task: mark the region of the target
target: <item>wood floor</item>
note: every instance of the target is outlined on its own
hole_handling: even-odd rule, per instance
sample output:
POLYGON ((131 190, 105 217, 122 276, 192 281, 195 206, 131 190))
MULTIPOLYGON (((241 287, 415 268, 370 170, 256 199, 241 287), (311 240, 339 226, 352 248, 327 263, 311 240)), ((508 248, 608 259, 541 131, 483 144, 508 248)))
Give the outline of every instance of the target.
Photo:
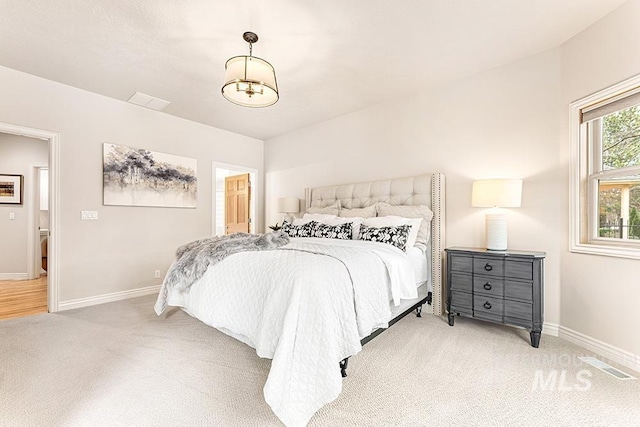
POLYGON ((39 279, 19 281, 0 281, 0 320, 5 319, 43 313, 47 313, 47 275, 42 275, 39 279))

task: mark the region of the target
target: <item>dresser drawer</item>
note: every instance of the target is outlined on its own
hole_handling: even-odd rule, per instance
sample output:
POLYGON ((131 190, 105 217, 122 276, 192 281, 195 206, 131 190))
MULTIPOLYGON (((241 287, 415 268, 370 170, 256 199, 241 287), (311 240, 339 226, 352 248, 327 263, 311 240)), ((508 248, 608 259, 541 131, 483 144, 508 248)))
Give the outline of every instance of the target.
POLYGON ((504 313, 506 317, 520 319, 532 323, 533 313, 532 303, 525 303, 507 300, 504 300, 504 313))
POLYGON ((533 301, 533 286, 532 282, 522 282, 509 280, 505 279, 504 297, 508 299, 516 299, 526 301, 533 301))
POLYGON ((523 261, 505 260, 505 277, 510 278, 522 279, 527 280, 533 280, 533 262, 523 261))
POLYGON ((503 259, 492 258, 486 257, 473 257, 473 268, 474 274, 478 274, 495 276, 502 277, 504 270, 504 263, 503 259))
POLYGON ((450 273, 450 280, 449 287, 453 290, 471 292, 473 287, 473 281, 471 275, 464 274, 450 273))
POLYGON ((474 295, 474 315, 482 314, 502 317, 503 313, 503 300, 499 298, 495 298, 482 296, 478 295, 474 295))
POLYGON ((472 308, 473 297, 471 293, 468 293, 452 291, 451 294, 451 304, 452 310, 455 308, 466 308, 470 311, 472 308))
POLYGON ((479 294, 501 298, 503 297, 504 283, 502 279, 494 277, 488 276, 473 276, 473 290, 474 294, 479 294))
POLYGON ((450 258, 450 270, 452 271, 465 272, 471 274, 473 270, 473 258, 468 256, 452 255, 450 258))
POLYGON ((493 314, 490 312, 481 312, 475 311, 473 317, 478 319, 492 321, 490 322, 500 323, 504 323, 504 317, 500 314, 493 314))

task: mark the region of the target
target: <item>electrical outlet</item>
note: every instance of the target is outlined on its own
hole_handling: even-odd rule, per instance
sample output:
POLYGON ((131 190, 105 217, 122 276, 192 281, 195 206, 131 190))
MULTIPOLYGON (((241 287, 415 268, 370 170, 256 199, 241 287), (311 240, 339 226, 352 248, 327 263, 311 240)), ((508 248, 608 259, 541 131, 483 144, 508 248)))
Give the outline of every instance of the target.
POLYGON ((15 220, 15 214, 14 212, 10 212, 9 215, 9 220, 15 220))
POLYGON ((154 274, 154 278, 160 278, 161 276, 161 271, 159 270, 155 270, 154 274))

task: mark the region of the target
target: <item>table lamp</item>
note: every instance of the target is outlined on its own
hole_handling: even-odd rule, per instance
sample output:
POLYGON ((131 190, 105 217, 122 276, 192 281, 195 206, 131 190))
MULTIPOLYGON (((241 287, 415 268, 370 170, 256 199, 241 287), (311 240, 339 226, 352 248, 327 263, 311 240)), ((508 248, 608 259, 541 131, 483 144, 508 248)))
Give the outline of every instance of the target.
POLYGON ((278 198, 277 203, 278 213, 284 213, 283 222, 285 221, 292 222, 293 213, 299 213, 299 198, 278 198))
POLYGON ((474 181, 472 191, 472 207, 489 207, 493 209, 486 214, 485 220, 486 248, 493 251, 503 251, 507 250, 507 215, 500 208, 521 207, 522 180, 516 179, 488 179, 482 180, 474 181))

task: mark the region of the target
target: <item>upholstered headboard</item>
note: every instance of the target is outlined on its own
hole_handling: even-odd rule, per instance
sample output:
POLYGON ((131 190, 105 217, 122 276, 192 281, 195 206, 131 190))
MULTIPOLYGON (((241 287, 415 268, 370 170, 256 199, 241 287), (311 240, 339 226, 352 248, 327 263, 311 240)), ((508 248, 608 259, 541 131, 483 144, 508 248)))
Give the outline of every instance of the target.
POLYGON ((443 283, 443 266, 445 202, 445 176, 440 173, 434 173, 411 177, 362 183, 329 186, 314 188, 306 190, 306 208, 313 207, 323 207, 331 205, 339 200, 342 207, 347 209, 367 207, 379 202, 383 202, 393 205, 427 205, 433 212, 430 246, 431 254, 431 279, 433 286, 432 305, 433 313, 437 315, 443 314, 445 293, 443 283))

